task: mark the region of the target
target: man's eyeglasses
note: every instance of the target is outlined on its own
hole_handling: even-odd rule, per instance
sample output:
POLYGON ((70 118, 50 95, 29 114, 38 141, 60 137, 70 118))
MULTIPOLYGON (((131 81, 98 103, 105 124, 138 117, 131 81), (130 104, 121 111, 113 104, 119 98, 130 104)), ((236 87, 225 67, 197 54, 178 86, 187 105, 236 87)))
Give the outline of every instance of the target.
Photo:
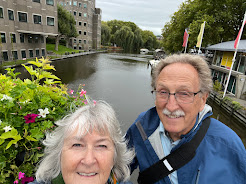
POLYGON ((183 91, 174 93, 170 93, 165 91, 158 91, 154 90, 150 92, 153 93, 151 94, 155 93, 156 97, 166 102, 167 102, 170 96, 170 95, 174 95, 176 100, 177 100, 178 103, 188 104, 189 103, 193 103, 195 95, 196 95, 201 92, 201 90, 197 92, 193 93, 195 92, 189 92, 183 91))

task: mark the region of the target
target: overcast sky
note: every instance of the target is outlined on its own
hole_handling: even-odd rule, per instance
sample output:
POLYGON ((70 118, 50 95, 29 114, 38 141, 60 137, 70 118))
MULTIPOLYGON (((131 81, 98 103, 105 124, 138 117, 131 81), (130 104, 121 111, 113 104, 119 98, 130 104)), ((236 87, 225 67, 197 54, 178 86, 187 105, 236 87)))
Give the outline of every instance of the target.
POLYGON ((171 15, 178 10, 180 4, 186 0, 96 0, 96 8, 101 8, 102 12, 102 21, 107 21, 117 19, 115 20, 129 21, 133 22, 143 30, 148 30, 152 31, 156 35, 161 35, 161 29, 164 27, 165 23, 170 21, 171 15))

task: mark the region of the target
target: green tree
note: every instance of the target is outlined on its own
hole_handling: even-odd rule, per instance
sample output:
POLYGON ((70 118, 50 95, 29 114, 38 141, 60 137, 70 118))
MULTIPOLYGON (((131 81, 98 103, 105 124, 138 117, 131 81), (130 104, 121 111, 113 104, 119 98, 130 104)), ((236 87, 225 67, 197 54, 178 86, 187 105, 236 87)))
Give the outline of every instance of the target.
POLYGON ((136 29, 134 32, 133 47, 133 52, 138 53, 143 45, 143 41, 141 31, 140 29, 136 29))
MULTIPOLYGON (((188 0, 181 4, 178 11, 173 14, 170 21, 164 25, 163 32, 163 39, 162 44, 166 51, 170 52, 174 52, 181 51, 182 49, 183 36, 185 28, 189 28, 189 35, 188 48, 192 48, 196 45, 197 39, 200 29, 201 24, 206 20, 204 36, 203 37, 202 46, 205 47, 210 44, 215 44, 222 41, 229 41, 235 39, 240 28, 242 23, 244 12, 246 8, 246 4, 245 0, 205 0, 207 1, 199 0, 188 0)), ((245 39, 245 34, 241 37, 245 39)))
POLYGON ((73 37, 77 37, 78 35, 77 31, 75 26, 76 24, 74 17, 66 10, 60 5, 58 5, 58 32, 60 33, 57 39, 58 41, 60 36, 65 36, 67 41, 66 45, 68 48, 69 38, 73 37))
POLYGON ((157 39, 153 32, 147 30, 143 30, 145 31, 142 31, 143 42, 144 48, 146 48, 150 50, 156 48, 157 48, 158 43, 157 45, 157 39))
POLYGON ((107 23, 102 21, 101 28, 101 41, 102 45, 106 45, 105 46, 110 44, 111 34, 111 29, 107 24, 107 23))
POLYGON ((126 26, 123 26, 120 30, 118 30, 115 32, 115 36, 116 44, 121 47, 123 48, 124 52, 130 52, 132 48, 133 38, 134 40, 134 34, 130 28, 126 26))

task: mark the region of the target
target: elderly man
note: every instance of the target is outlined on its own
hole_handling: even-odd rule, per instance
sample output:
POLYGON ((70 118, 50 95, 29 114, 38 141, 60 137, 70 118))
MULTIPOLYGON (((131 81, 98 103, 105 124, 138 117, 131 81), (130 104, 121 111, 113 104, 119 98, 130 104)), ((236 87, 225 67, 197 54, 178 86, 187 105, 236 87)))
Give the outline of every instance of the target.
POLYGON ((139 175, 138 182, 142 184, 149 184, 153 183, 160 184, 206 184, 210 183, 221 184, 243 184, 246 180, 246 153, 245 148, 240 138, 232 130, 222 123, 212 118, 208 117, 212 115, 212 108, 205 103, 212 88, 212 80, 210 70, 205 60, 201 57, 196 55, 181 54, 170 56, 161 61, 155 69, 152 76, 152 86, 155 97, 155 106, 147 111, 140 114, 133 125, 129 129, 126 136, 129 141, 129 147, 135 147, 136 155, 131 165, 132 171, 139 167, 139 175))

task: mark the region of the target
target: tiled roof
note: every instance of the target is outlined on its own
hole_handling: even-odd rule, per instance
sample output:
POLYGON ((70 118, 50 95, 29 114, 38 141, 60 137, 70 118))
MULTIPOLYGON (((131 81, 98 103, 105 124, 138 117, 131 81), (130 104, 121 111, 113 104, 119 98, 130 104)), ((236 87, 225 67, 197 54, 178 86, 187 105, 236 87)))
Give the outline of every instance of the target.
MULTIPOLYGON (((224 42, 213 45, 206 47, 207 50, 211 50, 226 51, 235 51, 234 46, 234 42, 236 41, 227 41, 229 42, 224 42)), ((246 52, 246 40, 240 40, 238 47, 238 50, 236 51, 241 52, 246 52)))

